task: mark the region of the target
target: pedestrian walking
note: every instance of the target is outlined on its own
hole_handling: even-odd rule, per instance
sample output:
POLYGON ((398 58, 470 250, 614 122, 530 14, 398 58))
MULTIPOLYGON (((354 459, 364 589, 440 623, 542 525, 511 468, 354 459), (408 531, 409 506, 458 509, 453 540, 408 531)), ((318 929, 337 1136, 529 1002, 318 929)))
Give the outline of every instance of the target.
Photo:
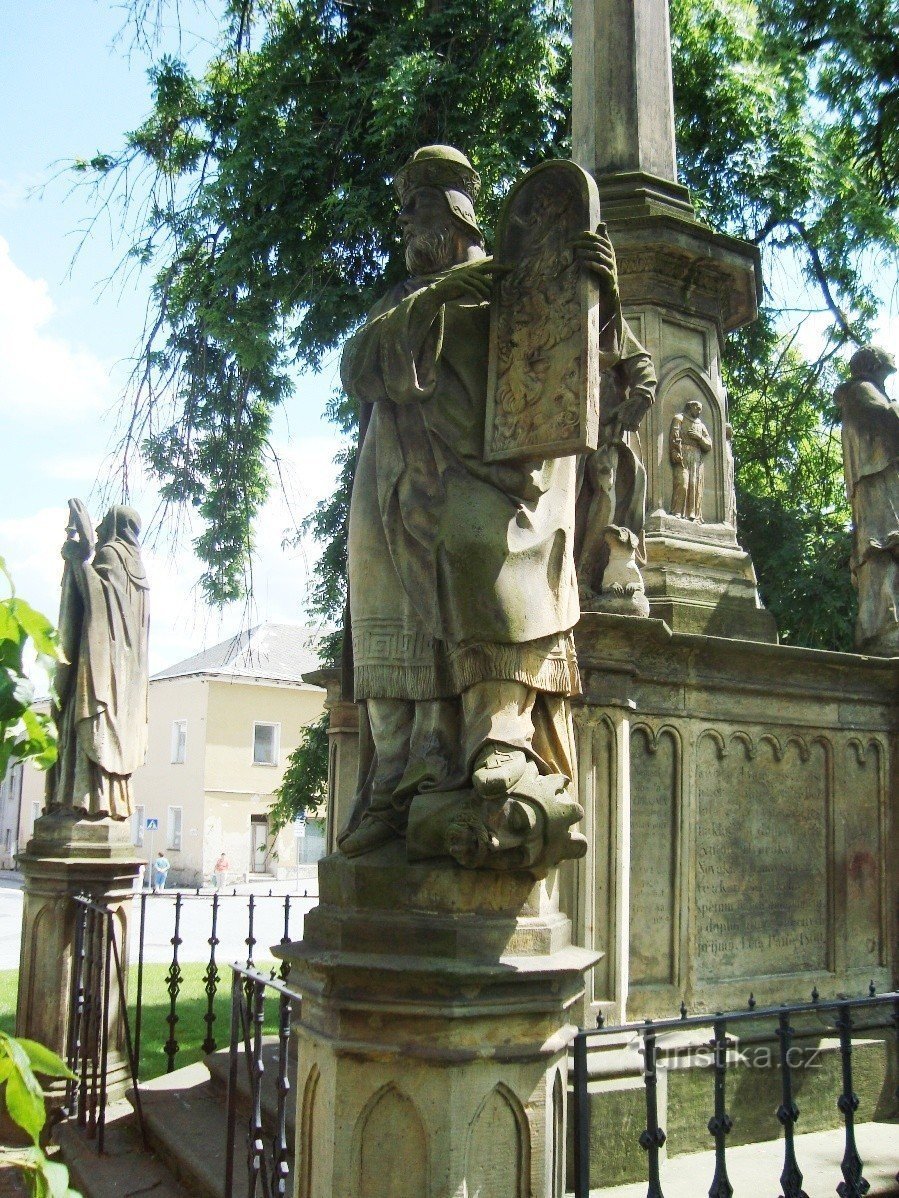
POLYGON ((160 850, 153 864, 153 892, 156 893, 165 889, 167 876, 170 866, 170 862, 160 850))
POLYGON ((214 882, 216 891, 221 891, 225 885, 227 880, 227 874, 230 869, 230 863, 223 849, 214 866, 214 882))

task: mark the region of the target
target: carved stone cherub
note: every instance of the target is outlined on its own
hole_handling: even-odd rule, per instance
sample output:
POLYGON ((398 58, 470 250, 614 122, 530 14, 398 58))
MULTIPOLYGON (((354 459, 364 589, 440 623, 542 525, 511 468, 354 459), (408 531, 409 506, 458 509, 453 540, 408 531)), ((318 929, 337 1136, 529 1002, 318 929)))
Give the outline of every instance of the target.
POLYGON ((842 437, 846 487, 853 514, 852 579, 859 595, 855 645, 864 652, 891 656, 899 654, 899 405, 885 393, 886 378, 897 370, 893 356, 871 346, 857 351, 850 360, 850 379, 836 388, 834 400, 842 415, 842 437))
POLYGON ((673 489, 671 509, 673 515, 699 523, 703 521, 704 458, 712 450, 712 438, 701 418, 702 404, 699 400, 688 400, 683 411, 673 418, 669 434, 669 455, 673 472, 673 489))

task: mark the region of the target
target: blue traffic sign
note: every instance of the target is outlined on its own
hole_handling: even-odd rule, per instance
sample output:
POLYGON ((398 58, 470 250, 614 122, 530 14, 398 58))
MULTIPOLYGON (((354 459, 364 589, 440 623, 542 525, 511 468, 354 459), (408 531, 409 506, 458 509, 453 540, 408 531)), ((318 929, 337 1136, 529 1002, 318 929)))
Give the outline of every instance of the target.
POLYGON ((158 818, 154 817, 148 817, 145 821, 145 826, 146 830, 157 830, 159 826, 159 822, 158 818))

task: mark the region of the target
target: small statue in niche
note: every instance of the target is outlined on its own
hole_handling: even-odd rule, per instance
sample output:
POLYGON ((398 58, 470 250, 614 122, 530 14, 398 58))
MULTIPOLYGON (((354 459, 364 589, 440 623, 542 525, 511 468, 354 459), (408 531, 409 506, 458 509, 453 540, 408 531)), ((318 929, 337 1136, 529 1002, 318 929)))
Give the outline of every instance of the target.
POLYGON ((733 426, 728 422, 725 426, 725 444, 724 448, 725 466, 725 523, 736 529, 737 517, 737 505, 735 481, 735 461, 733 447, 733 426))
POLYGON ((858 350, 850 359, 850 379, 836 388, 833 400, 842 413, 842 438, 846 488, 853 515, 852 580, 859 596, 855 646, 861 651, 888 656, 899 655, 899 404, 891 400, 885 391, 886 379, 897 370, 894 358, 883 350, 871 347, 858 350))
POLYGON ((712 450, 712 440, 709 432, 700 417, 703 409, 700 400, 688 400, 683 411, 673 418, 669 435, 669 453, 674 479, 671 510, 673 515, 699 523, 703 521, 704 458, 712 450))
POLYGON ((631 441, 638 438, 637 428, 655 399, 656 377, 650 355, 635 343, 635 351, 602 377, 600 393, 599 447, 585 458, 581 474, 576 513, 575 554, 581 603, 585 611, 597 606, 624 614, 648 616, 649 610, 639 566, 645 562, 644 528, 645 524, 646 470, 631 441))
POLYGON ((85 815, 124 820, 133 813, 131 775, 144 761, 147 747, 149 587, 140 552, 141 517, 127 506, 112 506, 94 532, 87 509, 79 499, 69 500, 70 517, 63 549, 64 566, 59 623, 60 642, 67 661, 57 667, 55 678, 57 699, 52 712, 58 735, 58 758, 47 778, 47 807, 51 814, 85 815))

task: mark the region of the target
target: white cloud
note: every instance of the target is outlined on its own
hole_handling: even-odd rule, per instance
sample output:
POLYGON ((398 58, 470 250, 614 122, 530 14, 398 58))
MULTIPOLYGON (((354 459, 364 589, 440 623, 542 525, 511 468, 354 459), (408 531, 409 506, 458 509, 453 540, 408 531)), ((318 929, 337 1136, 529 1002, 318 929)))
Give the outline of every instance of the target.
POLYGON ((12 262, 9 244, 0 236, 0 411, 6 419, 30 422, 35 418, 50 418, 57 423, 74 423, 98 414, 110 405, 111 396, 108 368, 96 355, 57 336, 48 327, 56 311, 45 280, 31 278, 12 262))

